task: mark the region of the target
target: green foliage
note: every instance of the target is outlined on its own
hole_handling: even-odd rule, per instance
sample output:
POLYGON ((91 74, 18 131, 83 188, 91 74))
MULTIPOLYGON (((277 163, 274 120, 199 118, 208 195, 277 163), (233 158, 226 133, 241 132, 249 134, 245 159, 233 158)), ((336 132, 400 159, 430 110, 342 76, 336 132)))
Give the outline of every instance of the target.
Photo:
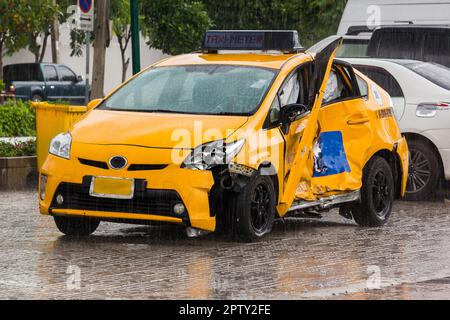
POLYGON ((143 20, 143 29, 149 39, 147 43, 150 47, 162 50, 165 53, 175 55, 193 51, 198 49, 202 38, 205 32, 211 25, 211 21, 202 2, 189 0, 142 0, 143 20))
POLYGON ((21 101, 15 102, 10 101, 3 105, 0 105, 0 137, 10 137, 35 136, 35 114, 34 109, 31 108, 28 103, 25 103, 21 101))
POLYGON ((34 141, 29 141, 27 142, 19 143, 15 145, 5 142, 0 142, 0 157, 15 157, 28 156, 32 156, 36 155, 36 142, 34 141))
POLYGON ((30 27, 28 33, 29 43, 28 48, 35 56, 37 62, 42 62, 45 51, 48 38, 51 32, 50 31, 53 20, 58 17, 59 13, 58 7, 54 5, 52 0, 39 0, 41 1, 27 0, 28 4, 26 12, 26 22, 30 27), (37 39, 39 36, 43 36, 43 44, 38 44, 37 39))
POLYGON ((209 15, 213 21, 214 28, 219 29, 234 29, 238 30, 253 29, 274 29, 293 29, 299 31, 301 42, 306 48, 329 35, 335 34, 344 8, 347 0, 233 0, 227 1, 203 0, 209 15))
POLYGON ((0 92, 4 91, 5 89, 5 84, 1 78, 0 80, 0 92))

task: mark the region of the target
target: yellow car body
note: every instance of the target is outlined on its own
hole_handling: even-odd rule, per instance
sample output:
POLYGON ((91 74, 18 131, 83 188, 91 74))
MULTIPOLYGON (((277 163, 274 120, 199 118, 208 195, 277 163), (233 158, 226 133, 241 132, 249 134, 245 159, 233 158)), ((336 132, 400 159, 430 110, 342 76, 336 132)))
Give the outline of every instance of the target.
MULTIPOLYGON (((242 150, 232 159, 234 176, 263 170, 269 170, 273 178, 277 196, 276 204, 278 216, 285 217, 293 203, 302 201, 307 203, 360 190, 362 186, 363 168, 374 155, 380 155, 392 164, 397 196, 402 197, 405 191, 408 168, 408 148, 393 116, 390 98, 386 92, 362 74, 354 70, 360 85, 367 89, 366 94, 337 100, 330 103, 317 102, 317 97, 324 94, 324 85, 315 100, 319 105, 297 118, 283 131, 283 125, 267 125, 268 117, 287 78, 300 68, 314 64, 315 55, 307 52, 285 54, 253 53, 195 53, 172 57, 156 63, 126 82, 101 101, 94 101, 94 106, 103 102, 129 82, 154 68, 213 65, 240 66, 271 69, 276 75, 255 113, 246 116, 185 114, 158 112, 150 113, 93 109, 69 130, 71 135, 70 160, 50 153, 40 171, 41 178, 39 207, 41 214, 70 217, 90 217, 108 221, 143 223, 150 221, 171 222, 206 231, 216 231, 219 206, 213 203, 212 196, 221 190, 212 170, 193 170, 182 166, 183 160, 199 145, 216 140, 234 141, 245 140, 242 150), (313 150, 322 133, 333 132, 335 136, 341 136, 347 162, 343 171, 324 175, 313 172, 314 163, 313 150), (134 181, 133 199, 125 200, 91 196, 93 177, 99 181, 106 178, 105 191, 109 180, 134 181), (126 159, 127 163, 121 170, 112 170, 110 160, 117 155, 126 159), (186 208, 182 214, 174 213, 173 205, 181 202, 186 208), (312 140, 301 142, 308 129, 312 140), (65 200, 63 205, 58 205, 58 194, 65 200), (193 134, 185 137, 185 132, 193 134)), ((325 83, 331 71, 343 78, 350 88, 353 84, 346 73, 349 66, 329 62, 325 83)))

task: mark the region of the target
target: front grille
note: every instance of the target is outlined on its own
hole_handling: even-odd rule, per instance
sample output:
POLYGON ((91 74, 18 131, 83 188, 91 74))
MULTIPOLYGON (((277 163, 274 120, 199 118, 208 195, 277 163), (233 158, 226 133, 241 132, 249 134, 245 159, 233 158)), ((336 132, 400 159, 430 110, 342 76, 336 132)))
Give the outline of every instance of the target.
POLYGON ((71 209, 78 210, 101 211, 143 214, 159 215, 183 218, 187 216, 187 212, 183 216, 173 214, 173 206, 177 203, 182 202, 181 198, 178 193, 174 190, 146 189, 139 190, 138 185, 133 199, 129 200, 91 197, 89 194, 89 186, 84 183, 82 184, 61 183, 56 191, 52 202, 51 209, 71 209), (62 195, 64 199, 63 205, 59 205, 56 201, 57 195, 62 195))
MULTIPOLYGON (((143 171, 160 170, 164 169, 169 165, 165 164, 132 164, 128 167, 128 171, 143 171)), ((84 165, 90 166, 103 169, 109 169, 109 167, 107 163, 102 161, 98 161, 86 159, 78 158, 79 162, 84 165)))
POLYGON ((108 169, 108 166, 106 162, 91 160, 79 158, 78 161, 84 165, 95 167, 103 169, 108 169))
POLYGON ((142 171, 157 170, 161 170, 167 167, 169 165, 165 164, 133 164, 129 166, 128 171, 142 171))

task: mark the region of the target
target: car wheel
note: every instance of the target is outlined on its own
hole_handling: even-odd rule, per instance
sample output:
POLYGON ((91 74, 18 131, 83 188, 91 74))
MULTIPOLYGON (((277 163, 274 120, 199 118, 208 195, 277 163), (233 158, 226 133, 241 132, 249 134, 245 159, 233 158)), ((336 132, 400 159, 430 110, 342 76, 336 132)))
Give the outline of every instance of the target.
POLYGON ((37 94, 33 94, 31 98, 31 101, 34 102, 39 102, 43 101, 43 97, 41 95, 37 94))
POLYGON ((430 146, 429 144, 419 140, 412 139, 408 141, 410 153, 410 163, 409 167, 408 180, 405 197, 406 200, 416 201, 425 200, 429 200, 433 193, 436 191, 439 180, 440 172, 440 164, 435 152, 430 146))
POLYGON ((226 232, 236 240, 250 242, 260 238, 271 231, 275 215, 275 208, 276 204, 275 195, 275 191, 272 179, 268 176, 261 176, 259 174, 251 179, 241 192, 237 193, 230 193, 228 197, 226 215, 231 218, 227 224, 226 232))
POLYGON ((100 223, 100 221, 96 219, 90 218, 78 217, 74 217, 54 216, 54 220, 56 225, 59 230, 66 235, 71 236, 87 236, 91 234, 96 230, 100 223))
POLYGON ((392 211, 395 191, 393 175, 390 167, 386 160, 380 157, 375 156, 367 163, 363 171, 363 175, 361 193, 361 198, 360 203, 356 204, 352 207, 352 216, 358 225, 368 227, 376 227, 381 226, 386 223, 392 211))

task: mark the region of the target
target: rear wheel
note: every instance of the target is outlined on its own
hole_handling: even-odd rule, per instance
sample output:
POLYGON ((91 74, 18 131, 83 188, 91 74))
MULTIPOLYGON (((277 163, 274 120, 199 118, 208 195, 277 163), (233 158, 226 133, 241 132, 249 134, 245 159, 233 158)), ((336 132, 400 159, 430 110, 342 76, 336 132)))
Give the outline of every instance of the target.
POLYGON ((100 223, 99 220, 87 217, 72 217, 58 216, 54 216, 54 220, 56 225, 59 230, 66 235, 71 236, 87 236, 91 234, 96 230, 100 223))
POLYGON ((276 204, 275 191, 272 179, 268 176, 257 175, 251 179, 243 190, 238 193, 230 193, 227 203, 226 215, 230 218, 225 230, 229 234, 235 239, 243 241, 250 242, 263 236, 271 231, 275 215, 275 208, 276 204))
POLYGON ((407 185, 405 199, 414 201, 429 200, 430 198, 436 190, 438 185, 440 173, 440 166, 438 158, 434 150, 429 144, 419 140, 413 139, 408 140, 408 144, 410 152, 410 161, 407 185))
POLYGON ((33 94, 31 98, 31 101, 34 102, 39 102, 43 101, 43 97, 39 94, 33 94))
POLYGON ((375 156, 367 163, 363 171, 363 185, 361 191, 361 202, 352 206, 352 215, 355 220, 360 226, 375 227, 381 226, 386 223, 392 211, 395 191, 393 175, 390 167, 386 160, 380 157, 375 156))

